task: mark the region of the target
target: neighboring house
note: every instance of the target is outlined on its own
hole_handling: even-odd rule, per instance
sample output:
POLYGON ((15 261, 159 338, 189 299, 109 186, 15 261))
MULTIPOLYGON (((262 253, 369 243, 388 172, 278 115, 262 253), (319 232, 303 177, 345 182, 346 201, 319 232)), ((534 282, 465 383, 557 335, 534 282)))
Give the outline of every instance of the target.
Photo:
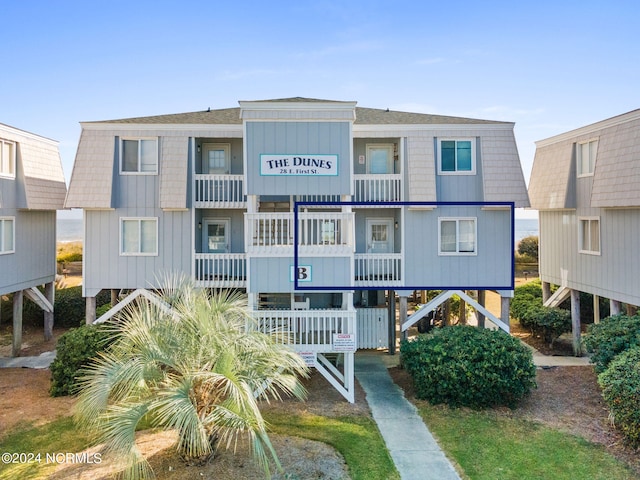
POLYGON ((0 124, 0 296, 13 293, 13 337, 12 356, 18 355, 21 347, 23 299, 25 295, 45 310, 45 340, 51 338, 53 325, 54 284, 56 272, 56 210, 63 208, 66 188, 58 146, 58 142, 5 125, 0 124), (42 285, 46 287, 44 296, 37 287, 42 285))
POLYGON ((640 259, 638 245, 640 232, 640 109, 536 142, 536 151, 529 188, 532 208, 539 210, 540 228, 540 269, 545 305, 554 306, 571 296, 574 340, 574 349, 579 353, 580 331, 580 291, 594 295, 595 322, 599 320, 599 297, 610 298, 611 314, 620 313, 622 303, 632 306, 640 305, 640 259), (560 286, 552 296, 550 283, 560 286))
POLYGON ((156 288, 161 271, 186 272, 200 287, 244 289, 263 330, 278 333, 282 341, 292 342, 311 364, 317 367, 347 399, 353 400, 353 351, 357 348, 395 347, 395 293, 399 296, 402 331, 456 292, 495 289, 504 297, 501 319, 493 316, 471 297, 465 298, 496 324, 508 331, 508 303, 513 291, 513 205, 526 208, 529 204, 511 123, 363 108, 352 102, 294 98, 266 101, 241 101, 239 107, 190 113, 84 123, 65 206, 84 209, 85 232, 83 286, 91 324, 95 319, 95 295, 101 290, 156 288), (447 290, 417 315, 407 320, 407 296, 415 289, 447 290), (344 353, 342 374, 324 354, 344 353))

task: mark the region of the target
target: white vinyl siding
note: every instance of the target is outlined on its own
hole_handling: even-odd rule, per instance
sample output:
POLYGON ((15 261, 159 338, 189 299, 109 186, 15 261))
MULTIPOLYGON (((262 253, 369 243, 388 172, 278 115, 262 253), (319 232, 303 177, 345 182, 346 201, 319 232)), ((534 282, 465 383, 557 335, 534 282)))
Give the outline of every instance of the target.
POLYGON ((121 218, 121 228, 120 255, 129 255, 154 256, 158 254, 158 235, 157 218, 121 218))
POLYGON ((476 171, 476 163, 475 140, 471 139, 440 139, 438 142, 438 175, 475 175, 476 171))
POLYGON ((15 162, 16 158, 15 153, 15 143, 0 139, 0 176, 5 177, 15 177, 15 162))
POLYGON ((0 254, 7 254, 15 252, 15 217, 0 217, 0 254))
POLYGON ((477 238, 476 218, 439 218, 439 255, 477 255, 477 238))
POLYGON ((578 177, 585 176, 592 176, 594 172, 597 151, 598 141, 596 140, 592 140, 582 143, 578 143, 576 150, 577 159, 578 177))
POLYGON ((123 174, 142 174, 153 175, 158 173, 158 142, 157 138, 144 138, 136 139, 122 138, 120 144, 120 172, 123 174))
POLYGON ((598 217, 591 217, 587 218, 579 218, 579 248, 580 253, 594 254, 599 255, 601 251, 600 240, 600 221, 598 217))

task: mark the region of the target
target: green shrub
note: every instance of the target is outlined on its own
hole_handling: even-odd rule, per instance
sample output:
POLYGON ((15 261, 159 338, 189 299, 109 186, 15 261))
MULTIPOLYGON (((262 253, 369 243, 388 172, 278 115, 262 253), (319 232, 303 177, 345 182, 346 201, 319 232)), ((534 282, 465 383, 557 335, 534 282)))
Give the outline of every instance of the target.
POLYGON ((602 389, 604 399, 607 404, 616 427, 622 431, 628 443, 635 447, 640 446, 640 347, 636 346, 622 353, 612 360, 608 368, 598 376, 598 381, 602 389))
MULTIPOLYGON (((54 309, 54 321, 56 326, 67 327, 77 327, 83 325, 86 319, 86 301, 82 294, 82 287, 78 286, 56 290, 56 295, 54 309)), ((110 292, 105 290, 99 293, 96 297, 96 305, 99 307, 110 302, 110 292)))
POLYGON ((111 338, 113 334, 106 325, 83 325, 83 326, 69 330, 58 339, 56 350, 56 357, 50 367, 52 381, 50 392, 51 396, 62 396, 74 393, 76 379, 79 369, 87 365, 89 361, 96 356, 97 352, 103 350, 113 341, 111 338))
POLYGON ((537 279, 530 282, 528 282, 516 287, 514 290, 514 299, 520 295, 528 294, 538 298, 542 298, 542 293, 541 280, 537 279))
POLYGON ((444 403, 454 407, 465 406, 478 409, 501 405, 505 405, 513 408, 535 385, 536 370, 533 363, 531 351, 518 340, 501 331, 482 329, 471 326, 442 327, 426 335, 421 335, 410 341, 402 341, 401 352, 404 364, 413 378, 417 397, 429 401, 434 404, 444 403))
POLYGON ((535 335, 542 337, 546 343, 551 345, 561 334, 572 331, 571 313, 569 311, 557 308, 544 307, 540 306, 529 309, 526 313, 526 320, 535 335))
POLYGON ((640 316, 615 315, 606 318, 597 324, 593 324, 589 326, 584 341, 588 352, 591 353, 591 362, 595 364, 595 370, 598 374, 604 372, 615 357, 621 353, 640 344, 640 316))
POLYGON ((510 306, 510 316, 517 319, 524 328, 531 330, 532 334, 540 337, 544 339, 546 343, 551 344, 563 333, 571 331, 572 327, 571 319, 571 315, 569 311, 557 308, 544 307, 542 303, 542 293, 541 286, 539 281, 534 281, 517 287, 514 292, 514 296, 510 306))

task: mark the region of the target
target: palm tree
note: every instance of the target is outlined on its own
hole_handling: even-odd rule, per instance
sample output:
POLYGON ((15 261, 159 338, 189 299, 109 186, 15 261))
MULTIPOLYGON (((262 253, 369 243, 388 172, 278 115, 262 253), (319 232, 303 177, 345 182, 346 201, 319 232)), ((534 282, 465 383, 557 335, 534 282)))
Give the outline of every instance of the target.
POLYGON ((230 448, 242 436, 250 440, 254 457, 270 477, 269 458, 273 459, 277 468, 281 468, 266 431, 266 426, 259 410, 256 397, 280 400, 283 393, 303 399, 306 393, 297 376, 307 375, 307 369, 302 359, 288 347, 274 343, 269 335, 257 332, 242 295, 225 291, 211 293, 197 289, 185 278, 174 279, 166 284, 160 297, 162 302, 151 302, 140 299, 127 307, 112 327, 116 341, 88 367, 80 379, 79 400, 76 407, 76 417, 82 425, 95 434, 96 441, 105 444, 106 453, 124 462, 124 478, 153 478, 152 470, 135 445, 135 429, 145 418, 155 427, 177 430, 178 436, 178 450, 184 458, 190 460, 208 458, 219 448, 230 448))

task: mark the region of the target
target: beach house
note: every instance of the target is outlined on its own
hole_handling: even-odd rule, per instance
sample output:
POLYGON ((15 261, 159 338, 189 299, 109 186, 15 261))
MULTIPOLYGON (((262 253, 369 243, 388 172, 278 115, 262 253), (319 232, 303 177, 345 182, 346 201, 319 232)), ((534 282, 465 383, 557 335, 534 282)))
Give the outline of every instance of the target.
POLYGON ((22 319, 23 301, 26 297, 45 310, 44 335, 47 340, 52 337, 53 319, 54 285, 56 270, 56 210, 63 208, 66 191, 66 186, 57 142, 7 125, 0 124, 0 303, 3 295, 13 294, 13 331, 12 356, 18 355, 22 342, 22 319), (44 285, 44 294, 38 287, 44 285))
POLYGON ((353 401, 353 352, 358 348, 394 348, 397 312, 402 332, 456 291, 498 326, 508 330, 508 303, 513 291, 513 208, 529 205, 513 131, 514 123, 364 108, 351 101, 290 98, 260 101, 239 101, 239 107, 146 117, 84 123, 65 206, 84 210, 84 294, 87 298, 88 323, 95 320, 95 295, 103 289, 140 293, 158 287, 159 271, 185 272, 201 287, 242 289, 247 293, 250 307, 262 328, 292 345, 347 398, 353 401), (418 316, 407 317, 407 297, 416 289, 443 291, 418 316), (498 290, 506 307, 500 316, 491 315, 469 291, 498 290))
POLYGON ((539 210, 540 230, 540 271, 545 305, 554 306, 571 297, 574 347, 578 354, 580 341, 580 292, 592 293, 595 322, 599 319, 599 297, 609 299, 611 314, 621 313, 621 303, 633 310, 640 302, 640 255, 638 251, 638 241, 640 235, 640 129, 640 109, 630 112, 536 142, 536 151, 529 188, 532 207, 539 210), (553 295, 551 285, 559 286, 553 295))

